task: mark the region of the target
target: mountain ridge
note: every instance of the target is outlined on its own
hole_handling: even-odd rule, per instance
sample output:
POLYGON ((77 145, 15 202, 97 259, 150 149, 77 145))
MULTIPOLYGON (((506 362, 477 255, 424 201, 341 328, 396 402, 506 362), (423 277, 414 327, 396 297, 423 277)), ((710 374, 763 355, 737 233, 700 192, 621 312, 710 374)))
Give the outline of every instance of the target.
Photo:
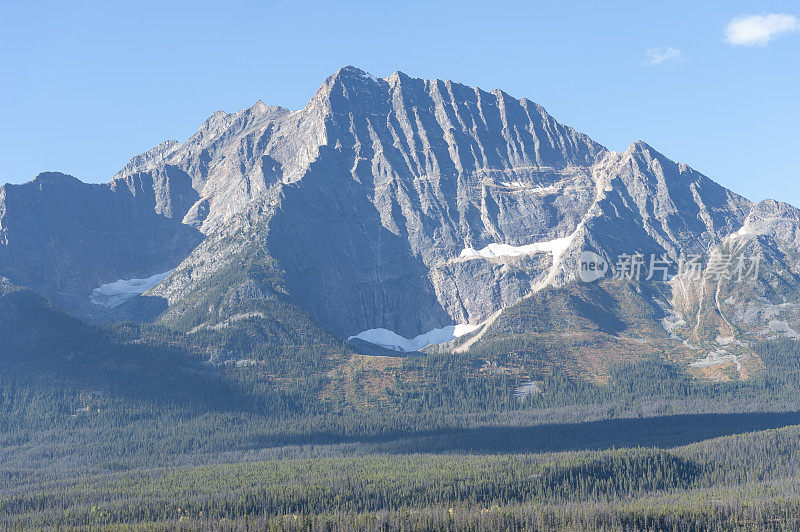
MULTIPOLYGON (((454 324, 481 324, 545 287, 560 288, 575 282, 581 251, 593 250, 613 265, 617 256, 633 253, 671 256, 711 252, 744 227, 758 206, 690 168, 672 161, 640 139, 621 152, 611 151, 568 126, 561 125, 540 106, 497 89, 489 92, 450 81, 416 79, 398 71, 380 80, 354 67, 345 67, 328 77, 303 109, 292 111, 260 102, 234 113, 214 112, 186 142, 167 141, 132 159, 105 185, 77 185, 69 210, 77 212, 97 204, 90 191, 105 196, 104 216, 61 228, 61 220, 43 215, 50 225, 26 232, 22 223, 48 195, 54 213, 70 194, 51 189, 47 175, 26 185, 0 186, 0 275, 36 290, 84 319, 115 320, 140 314, 135 300, 107 313, 87 301, 93 288, 122 279, 144 279, 173 269, 166 279, 144 295, 160 310, 149 318, 189 331, 231 324, 230 316, 253 315, 253 302, 280 296, 336 337, 346 339, 372 329, 387 329, 407 339, 454 324), (123 224, 117 234, 127 245, 103 243, 108 260, 83 265, 79 257, 94 259, 98 251, 86 246, 105 225, 123 224), (57 257, 72 257, 69 275, 48 279, 57 257), (219 283, 224 270, 236 281, 219 283), (132 258, 139 246, 153 251, 132 258)), ((799 243, 786 237, 775 245, 792 248, 799 243)), ((661 294, 659 305, 671 309, 670 297, 661 294)), ((791 235, 791 227, 779 231, 791 235)))

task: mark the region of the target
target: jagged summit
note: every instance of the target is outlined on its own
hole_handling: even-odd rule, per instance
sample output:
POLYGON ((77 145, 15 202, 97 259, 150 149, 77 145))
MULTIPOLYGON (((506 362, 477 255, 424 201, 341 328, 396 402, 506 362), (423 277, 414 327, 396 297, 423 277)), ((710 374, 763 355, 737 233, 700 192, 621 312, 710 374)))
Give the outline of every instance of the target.
MULTIPOLYGON (((132 159, 108 185, 83 185, 76 181, 69 194, 43 187, 0 189, 0 275, 35 290, 80 316, 111 316, 89 300, 93 291, 149 285, 138 280, 165 279, 145 295, 159 320, 183 329, 230 326, 233 315, 270 315, 263 306, 284 300, 341 339, 379 327, 408 338, 457 323, 477 325, 544 288, 560 288, 575 282, 578 257, 583 249, 593 249, 612 262, 618 254, 635 252, 669 254, 712 249, 741 228, 754 205, 639 140, 622 153, 611 152, 585 135, 558 122, 539 105, 498 90, 488 91, 450 81, 415 78, 398 71, 382 80, 349 65, 328 77, 303 109, 292 111, 260 102, 234 113, 216 112, 185 142, 168 141, 132 159)), ((125 316, 125 304, 112 315, 125 316)))
POLYGON ((335 73, 328 77, 326 81, 329 80, 338 78, 343 79, 366 79, 374 81, 380 81, 378 78, 367 72, 357 67, 351 65, 347 65, 337 70, 335 73))
POLYGON ((45 186, 51 184, 66 184, 81 183, 79 179, 71 175, 56 171, 46 171, 38 173, 32 180, 17 185, 8 183, 2 187, 40 186, 45 186))
POLYGON ((140 169, 161 161, 171 152, 180 145, 179 141, 173 139, 167 140, 145 152, 135 156, 114 176, 116 178, 126 174, 134 173, 140 169))

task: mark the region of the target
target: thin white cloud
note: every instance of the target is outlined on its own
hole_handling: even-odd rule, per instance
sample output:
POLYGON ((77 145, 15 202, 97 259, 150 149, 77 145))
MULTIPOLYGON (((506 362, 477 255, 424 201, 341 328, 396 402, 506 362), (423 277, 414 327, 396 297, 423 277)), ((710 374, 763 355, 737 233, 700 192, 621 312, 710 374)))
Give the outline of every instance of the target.
POLYGON ((649 66, 657 65, 665 63, 674 63, 682 61, 684 58, 681 51, 672 47, 667 47, 665 48, 650 48, 645 51, 645 61, 641 64, 649 66))
POLYGON ((728 24, 725 34, 725 40, 730 44, 738 46, 763 46, 779 36, 800 31, 800 19, 794 15, 782 14, 767 14, 754 16, 740 17, 733 20, 728 24))

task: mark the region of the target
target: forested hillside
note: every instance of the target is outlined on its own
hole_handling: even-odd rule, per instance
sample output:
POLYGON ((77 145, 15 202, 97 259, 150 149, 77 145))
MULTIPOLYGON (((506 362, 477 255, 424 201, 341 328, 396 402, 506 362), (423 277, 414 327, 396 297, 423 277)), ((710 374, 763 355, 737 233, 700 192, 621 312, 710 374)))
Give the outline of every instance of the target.
POLYGON ((0 297, 0 364, 0 527, 46 527, 120 525, 259 527, 469 528, 486 530, 499 527, 612 528, 759 527, 797 523, 800 496, 797 492, 797 428, 773 429, 800 424, 800 343, 790 340, 759 344, 755 349, 766 370, 749 380, 711 383, 695 379, 680 366, 641 353, 639 361, 612 366, 605 381, 593 382, 542 363, 542 351, 521 348, 505 355, 473 349, 463 354, 434 353, 392 357, 357 355, 342 345, 327 352, 299 351, 296 358, 267 358, 246 364, 210 365, 186 335, 155 326, 125 325, 103 328, 81 324, 26 290, 11 290, 0 297))
POLYGON ((546 454, 477 455, 421 454, 342 458, 297 459, 85 476, 65 480, 53 475, 35 481, 19 473, 6 473, 1 477, 0 523, 4 528, 144 525, 162 527, 241 529, 441 529, 495 530, 500 529, 664 530, 711 529, 791 529, 800 525, 799 428, 789 427, 715 439, 666 451, 652 448, 546 454))

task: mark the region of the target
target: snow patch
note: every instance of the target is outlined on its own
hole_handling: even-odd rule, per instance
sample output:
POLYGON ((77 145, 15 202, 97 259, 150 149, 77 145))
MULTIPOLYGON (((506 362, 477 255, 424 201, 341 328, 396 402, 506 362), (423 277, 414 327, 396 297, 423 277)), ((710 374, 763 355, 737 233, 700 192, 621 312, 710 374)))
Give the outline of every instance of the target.
POLYGON ((548 241, 519 246, 514 246, 506 244, 493 243, 479 250, 469 247, 461 251, 460 258, 472 259, 473 258, 486 258, 513 257, 529 255, 544 252, 549 252, 553 254, 553 263, 557 262, 560 257, 568 248, 572 240, 573 236, 569 236, 548 241))
POLYGON ((477 330, 481 325, 459 324, 431 330, 412 339, 407 339, 390 330, 382 328, 370 329, 348 338, 348 342, 355 338, 392 350, 406 352, 413 352, 418 351, 429 345, 446 343, 477 330))
POLYGON ((514 180, 516 181, 501 181, 498 183, 502 186, 509 188, 525 189, 527 191, 535 193, 546 194, 554 193, 558 190, 556 186, 552 185, 541 187, 530 186, 532 184, 521 181, 514 180))
POLYGON ((729 238, 733 240, 738 239, 736 238, 747 236, 754 235, 754 233, 750 232, 747 228, 746 224, 740 228, 740 229, 733 233, 729 235, 729 238))
POLYGON ((101 285, 93 290, 88 300, 93 304, 107 308, 113 308, 118 306, 133 298, 138 296, 153 288, 166 278, 173 271, 172 269, 165 272, 156 274, 150 277, 143 279, 123 279, 110 283, 101 285))

